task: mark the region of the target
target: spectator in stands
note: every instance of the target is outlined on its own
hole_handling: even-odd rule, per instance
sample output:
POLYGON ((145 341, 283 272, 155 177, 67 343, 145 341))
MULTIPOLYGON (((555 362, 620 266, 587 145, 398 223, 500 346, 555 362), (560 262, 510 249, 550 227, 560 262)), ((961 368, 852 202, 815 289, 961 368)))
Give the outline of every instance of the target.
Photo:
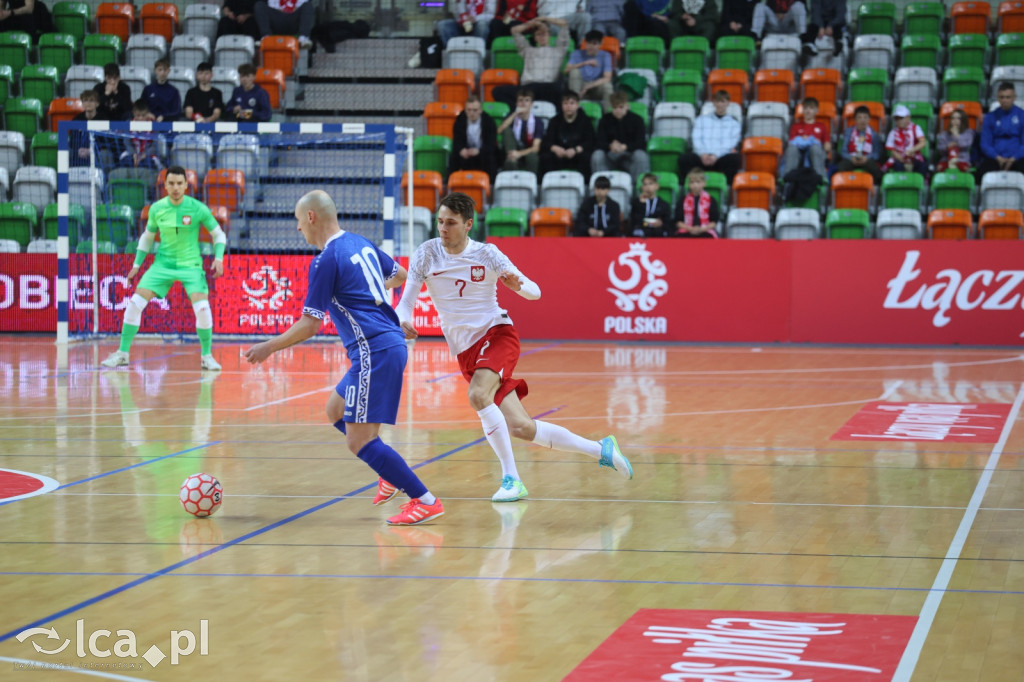
POLYGON ((678 201, 675 216, 675 231, 674 236, 688 238, 718 238, 717 228, 720 217, 718 202, 705 191, 706 183, 705 172, 697 167, 689 172, 686 178, 689 191, 678 201))
POLYGON ((804 35, 807 30, 807 7, 802 0, 766 0, 765 3, 757 5, 754 10, 751 30, 758 42, 767 34, 789 34, 804 35))
POLYGON ((270 120, 272 112, 268 93, 259 85, 255 83, 256 68, 250 64, 241 64, 237 70, 241 84, 234 89, 228 107, 237 121, 244 122, 266 122, 270 120))
POLYGON ((692 152, 680 156, 679 161, 680 177, 686 177, 694 167, 724 173, 730 186, 733 178, 741 167, 742 159, 738 151, 741 138, 741 127, 738 121, 727 114, 730 99, 727 91, 721 90, 713 94, 714 113, 699 116, 694 125, 692 137, 692 152))
POLYGON ((843 30, 846 24, 847 4, 846 0, 814 0, 811 4, 811 21, 807 28, 806 34, 802 39, 805 44, 804 53, 814 56, 819 51, 814 42, 827 36, 833 39, 833 53, 837 56, 843 52, 843 30))
POLYGON ((93 87, 99 98, 99 110, 106 116, 106 120, 115 121, 127 120, 132 111, 132 102, 131 91, 128 85, 121 81, 119 65, 113 62, 104 65, 104 82, 93 87))
POLYGON ((254 11, 255 7, 255 0, 225 0, 222 10, 222 16, 218 23, 217 38, 226 35, 248 35, 258 42, 261 37, 259 26, 257 25, 254 11))
POLYGON ((440 21, 437 30, 443 48, 447 47, 448 42, 451 38, 461 36, 474 36, 487 41, 490 24, 494 18, 495 6, 495 0, 449 0, 448 6, 451 17, 440 21))
MULTIPOLYGON (((69 146, 71 150, 70 165, 75 166, 90 165, 91 149, 89 134, 83 131, 72 131, 69 146)), ((78 121, 102 121, 107 120, 105 114, 99 110, 99 95, 93 90, 86 90, 79 95, 84 109, 72 119, 78 121)), ((107 151, 106 159, 101 153, 101 158, 96 160, 99 167, 108 167, 112 159, 107 151)))
POLYGON ((989 171, 1008 170, 1024 172, 1024 110, 1015 105, 1015 88, 1013 83, 1007 81, 999 84, 997 88, 997 96, 999 107, 986 114, 983 119, 981 133, 981 152, 982 158, 977 174, 979 184, 983 175, 989 171))
POLYGON ((552 119, 542 141, 541 150, 541 175, 552 170, 572 170, 582 173, 585 180, 589 180, 591 156, 594 150, 595 134, 593 123, 585 113, 579 109, 579 97, 574 91, 567 91, 562 98, 562 109, 561 114, 552 119))
POLYGON ((720 22, 715 37, 715 42, 721 37, 754 37, 752 30, 753 15, 756 7, 762 0, 724 0, 720 14, 720 22))
POLYGON ((714 36, 719 19, 719 10, 715 0, 681 0, 681 12, 675 11, 675 4, 673 8, 672 16, 678 16, 678 31, 674 31, 675 22, 670 23, 670 33, 673 37, 680 36, 702 36, 710 42, 714 36))
POLYGON ((256 0, 254 7, 254 13, 260 36, 277 35, 298 35, 300 47, 313 47, 310 37, 316 21, 316 8, 313 0, 256 0))
POLYGON ((197 85, 189 89, 186 94, 184 110, 185 118, 200 123, 212 123, 220 120, 225 107, 222 92, 211 85, 212 77, 212 65, 208 62, 201 62, 196 68, 196 74, 197 85))
MULTIPOLYGON (((520 80, 522 86, 527 86, 533 91, 535 99, 547 101, 558 106, 561 95, 561 79, 562 65, 569 42, 569 34, 566 30, 561 32, 554 46, 550 46, 550 32, 548 24, 555 24, 565 28, 566 22, 560 18, 540 17, 514 27, 512 33, 517 48, 524 61, 524 65, 520 80), (534 45, 531 45, 523 34, 528 31, 533 31, 534 45)), ((520 86, 504 85, 493 88, 493 96, 496 101, 506 102, 512 109, 520 86)))
POLYGON ((147 103, 152 114, 157 122, 172 122, 177 120, 182 113, 181 96, 177 88, 168 81, 170 61, 167 57, 156 60, 154 67, 154 76, 152 82, 143 89, 142 97, 147 103))
POLYGON ((886 149, 889 153, 889 158, 882 167, 882 171, 914 172, 924 175, 928 174, 928 166, 921 153, 927 141, 921 127, 912 121, 909 109, 902 105, 898 105, 893 112, 894 127, 890 132, 886 141, 886 149))
MULTIPOLYGON (((537 9, 538 15, 561 19, 565 21, 577 42, 582 42, 582 38, 591 30, 591 16, 586 9, 586 0, 537 0, 537 9)), ((553 25, 552 31, 556 36, 560 31, 560 25, 553 25)))
POLYGON ((592 30, 596 30, 616 38, 622 47, 626 43, 627 35, 622 25, 623 15, 623 5, 622 0, 588 0, 588 10, 591 16, 591 24, 592 30))
POLYGON ((880 166, 882 145, 881 135, 870 126, 870 110, 865 106, 858 106, 854 113, 854 125, 846 129, 840 151, 841 160, 837 168, 838 172, 863 171, 872 174, 875 186, 880 186, 882 173, 880 166))
POLYGON ((660 186, 657 175, 649 172, 643 176, 641 183, 641 191, 638 197, 633 199, 630 212, 631 236, 643 238, 663 237, 668 236, 671 219, 671 206, 658 196, 660 186))
POLYGON ((498 134, 502 135, 503 145, 506 155, 502 170, 515 170, 528 171, 536 175, 539 170, 539 165, 541 144, 545 131, 544 121, 535 117, 532 112, 533 94, 527 87, 519 91, 517 98, 517 107, 502 123, 498 129, 498 134))
POLYGON ((809 97, 802 100, 802 120, 794 121, 789 132, 789 141, 784 157, 784 164, 786 173, 803 164, 809 164, 822 179, 826 179, 826 159, 831 153, 830 131, 829 126, 820 122, 816 119, 819 109, 817 98, 809 97))
POLYGON ((594 172, 613 170, 621 170, 629 173, 633 182, 650 170, 650 162, 646 149, 646 133, 644 121, 640 116, 629 109, 629 101, 626 95, 620 91, 613 94, 611 98, 611 111, 603 115, 598 125, 595 151, 591 159, 591 167, 594 172))
POLYGON ((583 46, 572 53, 564 70, 567 75, 569 89, 578 93, 582 99, 595 100, 600 101, 604 110, 608 111, 611 107, 610 99, 613 89, 612 83, 613 67, 610 53, 600 49, 605 35, 598 31, 589 31, 584 39, 583 46))
MULTIPOLYGON (((144 168, 159 170, 163 167, 163 162, 159 155, 157 142, 159 135, 152 133, 144 133, 134 132, 132 137, 124 142, 118 162, 118 166, 130 168, 144 168)), ((155 118, 150 110, 146 101, 140 98, 132 107, 132 120, 139 122, 153 122, 155 118)))
POLYGON ((472 93, 467 99, 464 110, 456 117, 453 127, 453 146, 448 169, 449 174, 464 170, 477 170, 487 173, 493 184, 497 170, 498 151, 496 125, 491 117, 483 115, 480 98, 472 93))
POLYGON ((621 208, 618 203, 609 197, 611 185, 609 179, 603 175, 594 180, 594 195, 584 199, 577 211, 574 225, 573 236, 584 237, 614 237, 619 236, 621 220, 621 208))
POLYGON ((514 28, 522 24, 527 23, 537 18, 537 0, 498 0, 495 19, 492 20, 489 27, 486 47, 489 51, 494 40, 499 37, 509 36, 514 28))
POLYGON ((628 36, 649 36, 660 37, 664 42, 666 49, 669 48, 672 35, 671 23, 673 15, 671 11, 672 0, 626 0, 623 9, 623 27, 628 36))
POLYGON ((31 35, 33 45, 37 43, 39 36, 45 33, 55 32, 56 28, 49 10, 43 2, 35 0, 1 0, 0 5, 0 32, 19 31, 31 35))
POLYGON ((975 131, 969 127, 969 120, 965 110, 958 109, 951 112, 948 130, 940 132, 937 138, 937 151, 940 156, 940 161, 935 168, 939 172, 951 169, 967 172, 971 166, 971 159, 973 148, 976 138, 975 131))

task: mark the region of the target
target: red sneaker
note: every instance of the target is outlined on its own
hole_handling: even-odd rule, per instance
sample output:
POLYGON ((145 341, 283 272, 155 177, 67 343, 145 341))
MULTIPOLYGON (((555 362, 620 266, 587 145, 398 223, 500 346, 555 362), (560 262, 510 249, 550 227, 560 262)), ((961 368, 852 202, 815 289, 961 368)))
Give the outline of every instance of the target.
POLYGON ((421 502, 419 498, 411 500, 401 507, 401 513, 386 520, 389 525, 400 525, 405 526, 421 524, 434 519, 443 515, 444 511, 441 500, 437 499, 433 505, 428 505, 421 502))
POLYGON ((382 478, 379 478, 377 492, 373 502, 374 505, 381 505, 393 499, 400 491, 382 478))

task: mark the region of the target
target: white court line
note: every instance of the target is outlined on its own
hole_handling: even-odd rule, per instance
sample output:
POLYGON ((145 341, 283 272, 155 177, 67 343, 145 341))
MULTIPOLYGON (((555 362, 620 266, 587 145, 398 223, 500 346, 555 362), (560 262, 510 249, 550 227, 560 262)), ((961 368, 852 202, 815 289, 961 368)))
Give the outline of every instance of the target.
MULTIPOLYGON (((323 392, 335 388, 335 385, 329 386, 304 393, 273 401, 241 409, 241 411, 247 412, 263 408, 269 406, 284 403, 296 399, 323 392)), ((235 408, 236 411, 239 408, 235 408)))
MULTIPOLYGON (((150 682, 143 678, 134 676, 129 677, 112 673, 107 673, 89 669, 70 667, 38 668, 31 667, 23 672, 39 672, 43 670, 47 672, 64 672, 98 677, 107 679, 127 681, 128 682, 150 682)), ((25 664, 35 666, 46 662, 0 656, 0 661, 25 664)))
POLYGON ((920 612, 917 623, 891 682, 909 682, 913 673, 927 637, 963 549, 965 543, 992 478, 993 473, 998 466, 1001 455, 1024 402, 1024 383, 1022 383, 1005 423, 999 440, 994 446, 977 484, 974 492, 920 612))
MULTIPOLYGON (((19 421, 35 419, 53 420, 58 418, 63 419, 71 419, 89 417, 118 416, 152 411, 154 408, 139 408, 141 409, 101 413, 94 413, 88 412, 77 415, 64 414, 36 415, 12 417, 1 417, 0 421, 19 420, 19 421)), ((30 425, 23 428, 35 428, 30 425)), ((196 408, 189 408, 191 412, 196 408)), ((7 428, 17 428, 15 427, 4 427, 7 428)))

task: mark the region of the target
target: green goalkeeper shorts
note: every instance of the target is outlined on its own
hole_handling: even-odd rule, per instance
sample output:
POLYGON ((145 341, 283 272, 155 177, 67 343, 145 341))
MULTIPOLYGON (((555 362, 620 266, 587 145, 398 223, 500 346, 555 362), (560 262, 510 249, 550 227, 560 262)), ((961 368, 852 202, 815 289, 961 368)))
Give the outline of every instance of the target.
POLYGON ((138 284, 138 289, 147 289, 154 292, 160 298, 165 297, 175 282, 180 281, 189 295, 197 293, 208 294, 208 286, 205 272, 202 267, 194 268, 170 268, 154 262, 144 274, 138 284))

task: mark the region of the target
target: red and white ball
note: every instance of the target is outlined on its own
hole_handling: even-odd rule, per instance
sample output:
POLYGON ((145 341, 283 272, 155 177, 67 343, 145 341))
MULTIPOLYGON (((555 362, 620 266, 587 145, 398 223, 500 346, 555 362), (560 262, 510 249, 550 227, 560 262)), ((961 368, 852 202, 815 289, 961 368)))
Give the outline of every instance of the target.
POLYGON ((180 489, 179 499, 185 511, 197 517, 208 517, 215 513, 222 503, 223 489, 221 483, 213 476, 203 473, 198 473, 190 476, 185 480, 180 489))

